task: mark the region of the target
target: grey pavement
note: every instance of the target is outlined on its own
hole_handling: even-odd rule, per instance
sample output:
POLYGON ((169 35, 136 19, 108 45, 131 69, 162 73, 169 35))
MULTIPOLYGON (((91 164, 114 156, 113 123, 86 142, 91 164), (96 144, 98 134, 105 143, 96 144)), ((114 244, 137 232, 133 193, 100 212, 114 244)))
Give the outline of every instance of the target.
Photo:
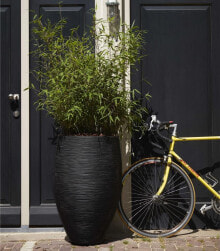
POLYGON ((169 238, 152 239, 148 238, 141 238, 130 234, 116 233, 113 235, 107 235, 101 244, 93 246, 79 246, 71 244, 67 240, 65 232, 60 232, 20 233, 0 233, 0 251, 13 250, 29 251, 33 250, 40 251, 48 250, 65 251, 118 251, 126 250, 151 251, 159 251, 166 250, 170 251, 177 250, 187 250, 191 251, 195 250, 210 251, 215 251, 220 250, 220 230, 182 230, 179 234, 173 237, 169 238))

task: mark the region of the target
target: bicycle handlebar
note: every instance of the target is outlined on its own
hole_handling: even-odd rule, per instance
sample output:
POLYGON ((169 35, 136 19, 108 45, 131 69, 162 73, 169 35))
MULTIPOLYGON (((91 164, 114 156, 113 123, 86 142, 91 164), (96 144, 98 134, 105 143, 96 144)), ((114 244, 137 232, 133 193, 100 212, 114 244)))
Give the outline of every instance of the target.
POLYGON ((160 130, 164 129, 165 125, 166 127, 170 127, 168 126, 173 123, 173 121, 169 121, 161 122, 158 121, 158 124, 156 128, 156 132, 159 137, 164 140, 169 142, 170 144, 172 141, 170 138, 166 137, 160 133, 160 130))
POLYGON ((169 142, 170 143, 173 141, 170 138, 166 137, 160 133, 160 130, 166 129, 165 127, 169 128, 170 125, 173 124, 173 121, 169 121, 159 122, 161 121, 157 120, 156 115, 152 115, 151 118, 151 120, 150 125, 148 130, 150 131, 154 126, 153 124, 156 123, 156 126, 155 130, 158 136, 162 139, 169 142))

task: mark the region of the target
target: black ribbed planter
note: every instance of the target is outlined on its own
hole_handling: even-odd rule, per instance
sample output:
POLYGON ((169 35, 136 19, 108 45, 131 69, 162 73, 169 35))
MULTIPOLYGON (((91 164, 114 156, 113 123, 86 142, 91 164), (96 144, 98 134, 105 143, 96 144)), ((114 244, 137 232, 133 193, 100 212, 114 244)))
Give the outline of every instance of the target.
POLYGON ((121 185, 121 157, 118 137, 94 136, 67 136, 63 138, 59 151, 57 151, 56 160, 55 187, 55 194, 57 207, 66 232, 71 242, 77 245, 93 245, 101 242, 105 231, 109 225, 115 212, 120 195, 121 185))

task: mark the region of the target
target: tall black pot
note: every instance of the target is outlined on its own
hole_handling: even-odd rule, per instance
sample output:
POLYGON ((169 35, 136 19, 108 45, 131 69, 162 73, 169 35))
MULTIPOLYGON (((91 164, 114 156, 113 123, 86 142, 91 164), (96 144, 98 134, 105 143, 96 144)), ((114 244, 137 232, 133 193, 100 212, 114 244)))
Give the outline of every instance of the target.
POLYGON ((59 151, 57 151, 56 160, 55 187, 55 195, 57 207, 66 232, 71 242, 78 245, 92 245, 100 243, 106 230, 112 219, 116 209, 120 194, 121 188, 121 157, 118 137, 94 136, 67 136, 63 138, 59 151))

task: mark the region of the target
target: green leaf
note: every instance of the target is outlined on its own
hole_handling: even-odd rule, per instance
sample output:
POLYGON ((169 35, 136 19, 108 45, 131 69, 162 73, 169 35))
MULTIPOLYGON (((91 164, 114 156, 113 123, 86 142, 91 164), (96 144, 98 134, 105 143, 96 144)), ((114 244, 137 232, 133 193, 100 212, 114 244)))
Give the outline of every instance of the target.
POLYGON ((30 86, 36 94, 38 98, 36 104, 36 108, 40 110, 46 110, 51 117, 63 128, 64 132, 68 134, 89 133, 102 133, 108 135, 115 135, 121 131, 125 123, 128 130, 132 130, 133 125, 143 125, 146 115, 147 109, 141 106, 142 102, 149 101, 150 93, 142 94, 138 90, 134 89, 130 91, 125 89, 124 81, 127 76, 131 65, 135 69, 137 64, 143 57, 143 32, 136 27, 123 24, 125 32, 118 32, 118 41, 115 41, 115 37, 107 33, 105 28, 108 23, 101 19, 94 19, 94 25, 90 27, 90 31, 79 37, 78 32, 78 28, 72 28, 67 36, 63 36, 63 30, 66 29, 66 21, 62 17, 57 23, 53 23, 48 20, 42 23, 42 18, 35 15, 33 19, 33 27, 32 32, 34 44, 34 50, 30 53, 36 65, 31 73, 31 83, 35 83, 30 86))

